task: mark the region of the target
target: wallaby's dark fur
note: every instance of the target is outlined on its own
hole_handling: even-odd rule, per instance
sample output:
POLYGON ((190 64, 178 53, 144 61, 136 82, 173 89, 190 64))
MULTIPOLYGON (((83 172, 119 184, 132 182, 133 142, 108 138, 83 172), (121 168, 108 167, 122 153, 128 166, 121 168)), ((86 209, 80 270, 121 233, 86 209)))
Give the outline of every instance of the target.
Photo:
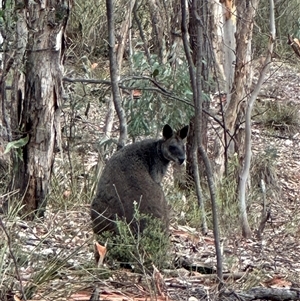
MULTIPOLYGON (((103 231, 110 230, 116 231, 114 220, 116 220, 116 215, 120 219, 125 219, 128 223, 132 221, 134 214, 134 207, 133 202, 136 201, 140 213, 148 214, 161 219, 167 229, 169 221, 169 209, 162 188, 160 184, 170 161, 182 164, 185 159, 185 149, 183 139, 187 136, 188 126, 184 127, 175 134, 169 125, 165 125, 163 129, 163 139, 159 140, 150 139, 131 144, 116 152, 107 163, 104 169, 99 182, 96 195, 91 206, 91 216, 93 223, 93 228, 94 232, 99 234, 103 231)), ((143 225, 141 230, 143 232, 143 225)))

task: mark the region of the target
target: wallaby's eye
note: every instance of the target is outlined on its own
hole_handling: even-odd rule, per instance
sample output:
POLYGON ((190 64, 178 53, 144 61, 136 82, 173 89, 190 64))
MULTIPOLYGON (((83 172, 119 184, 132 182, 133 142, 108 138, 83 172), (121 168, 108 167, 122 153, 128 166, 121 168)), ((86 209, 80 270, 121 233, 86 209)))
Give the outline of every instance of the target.
POLYGON ((177 148, 176 146, 170 145, 169 148, 170 153, 171 152, 175 152, 177 148))

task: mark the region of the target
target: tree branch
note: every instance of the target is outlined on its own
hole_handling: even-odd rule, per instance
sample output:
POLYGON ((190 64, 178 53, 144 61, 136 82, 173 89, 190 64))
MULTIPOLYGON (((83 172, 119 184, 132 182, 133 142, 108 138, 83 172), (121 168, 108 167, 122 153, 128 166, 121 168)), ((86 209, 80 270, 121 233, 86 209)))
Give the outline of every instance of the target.
MULTIPOLYGON (((189 106, 194 107, 194 104, 183 98, 176 96, 173 92, 169 91, 156 81, 152 78, 148 76, 130 76, 119 80, 118 87, 123 90, 127 90, 131 91, 132 90, 151 91, 159 93, 167 97, 181 102, 189 106), (138 86, 130 86, 122 85, 122 83, 131 80, 148 80, 158 88, 148 87, 142 88, 138 86)), ((82 78, 75 78, 63 77, 63 81, 72 83, 76 83, 81 82, 79 83, 101 84, 111 86, 111 82, 107 80, 90 79, 82 78)), ((225 129, 224 124, 219 119, 214 116, 216 115, 204 109, 202 109, 204 113, 210 117, 216 122, 223 128, 225 129)), ((235 134, 231 135, 231 134, 227 128, 226 131, 231 140, 234 139, 235 134)))

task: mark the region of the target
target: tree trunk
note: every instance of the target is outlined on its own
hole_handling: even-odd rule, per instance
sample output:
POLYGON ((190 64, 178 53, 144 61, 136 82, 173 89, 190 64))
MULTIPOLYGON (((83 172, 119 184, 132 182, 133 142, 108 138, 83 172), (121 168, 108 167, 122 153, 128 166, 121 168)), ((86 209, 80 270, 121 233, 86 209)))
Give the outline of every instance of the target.
POLYGON ((106 0, 107 15, 108 27, 108 33, 109 49, 110 71, 111 83, 112 95, 115 108, 119 119, 120 129, 120 134, 117 149, 124 147, 127 139, 127 124, 126 117, 121 101, 121 96, 118 85, 119 79, 119 69, 116 56, 115 45, 115 24, 114 17, 115 19, 114 12, 114 1, 106 0))
MULTIPOLYGON (((31 218, 35 214, 42 216, 45 209, 47 195, 49 191, 51 174, 54 158, 54 150, 56 139, 60 137, 59 112, 63 92, 62 83, 62 60, 64 49, 64 33, 69 15, 70 5, 70 0, 53 0, 46 2, 25 2, 25 6, 19 9, 18 18, 24 18, 24 22, 19 22, 19 28, 17 25, 17 35, 23 34, 27 52, 23 52, 22 62, 25 76, 23 82, 14 83, 14 92, 16 104, 12 113, 12 120, 18 120, 17 124, 12 122, 12 130, 14 139, 28 137, 28 143, 22 149, 20 157, 14 157, 15 176, 12 188, 19 189, 22 196, 25 211, 31 218)), ((16 69, 14 79, 20 78, 20 69, 16 69)))
MULTIPOLYGON (((0 67, 1 72, 0 73, 0 97, 1 101, 0 112, 1 119, 0 120, 0 127, 1 131, 0 136, 0 164, 2 175, 6 174, 7 170, 1 168, 6 166, 9 161, 9 155, 4 155, 4 151, 7 144, 11 139, 11 132, 9 122, 9 118, 7 109, 9 104, 7 94, 7 78, 9 78, 9 74, 13 64, 13 59, 11 53, 11 41, 4 38, 8 36, 12 36, 12 30, 9 22, 5 22, 4 26, 1 26, 0 31, 0 43, 2 46, 2 51, 3 51, 0 55, 1 66, 0 67)), ((4 20, 11 20, 12 18, 10 9, 6 11, 5 2, 1 2, 1 11, 5 12, 4 20)))
POLYGON ((240 174, 239 189, 239 196, 240 212, 243 236, 246 238, 251 238, 251 231, 250 227, 248 223, 246 203, 246 186, 249 176, 251 160, 251 115, 254 104, 265 78, 268 69, 271 61, 275 39, 276 32, 275 28, 274 5, 273 0, 269 0, 270 2, 270 36, 268 51, 266 58, 257 83, 253 91, 247 104, 245 120, 245 135, 244 150, 245 150, 243 166, 242 170, 240 174))
POLYGON ((235 126, 238 126, 237 121, 238 114, 245 105, 249 91, 251 86, 252 78, 251 49, 252 34, 254 18, 259 0, 253 0, 251 5, 246 1, 238 2, 236 7, 237 19, 236 44, 236 57, 233 83, 231 89, 231 97, 227 103, 227 107, 225 113, 226 124, 229 131, 233 134, 235 130, 235 126))
POLYGON ((224 59, 223 42, 224 42, 223 37, 224 20, 223 19, 223 9, 221 5, 217 1, 213 0, 208 0, 209 9, 210 13, 211 11, 209 22, 209 27, 212 33, 211 38, 211 45, 213 52, 215 63, 215 69, 214 74, 217 84, 219 92, 225 91, 226 80, 225 74, 224 59))
POLYGON ((153 44, 154 52, 158 55, 158 59, 160 63, 165 63, 166 61, 166 41, 165 37, 166 35, 165 28, 167 21, 166 19, 163 19, 164 15, 164 12, 161 1, 153 0, 149 0, 148 3, 149 6, 153 32, 152 34, 153 40, 153 44))
POLYGON ((224 32, 224 69, 226 81, 225 87, 226 99, 228 103, 230 102, 232 85, 233 85, 234 75, 234 63, 236 59, 235 51, 236 49, 236 42, 235 38, 236 28, 236 11, 235 6, 233 1, 227 0, 221 0, 223 12, 224 32))
MULTIPOLYGON (((196 35, 192 38, 194 45, 194 55, 192 56, 189 49, 186 26, 186 16, 185 1, 182 0, 182 35, 185 53, 188 61, 190 78, 193 93, 193 97, 195 110, 193 143, 191 149, 193 155, 192 159, 193 169, 197 196, 202 214, 205 214, 204 209, 200 183, 198 159, 200 154, 203 161, 207 177, 213 215, 213 228, 215 240, 215 245, 217 261, 217 271, 219 283, 219 289, 221 289, 223 280, 222 256, 221 252, 219 230, 217 208, 216 193, 210 160, 209 159, 205 148, 203 145, 203 134, 204 134, 202 121, 203 111, 203 91, 206 87, 205 82, 205 74, 202 70, 207 68, 203 62, 208 62, 208 54, 205 41, 208 35, 207 28, 207 1, 197 1, 195 0, 190 3, 190 15, 190 22, 192 22, 193 31, 196 35), (194 60, 196 64, 192 61, 194 60)), ((206 227, 205 220, 205 216, 203 216, 203 226, 206 227)), ((209 72, 209 70, 204 71, 209 72)))
MULTIPOLYGON (((216 17, 212 20, 218 23, 213 26, 213 36, 218 37, 219 31, 222 30, 223 39, 222 43, 213 43, 214 47, 215 57, 220 56, 218 52, 223 52, 223 66, 226 82, 225 88, 226 98, 226 103, 223 117, 224 127, 216 137, 222 137, 222 139, 217 138, 215 142, 214 160, 215 164, 215 174, 216 178, 221 177, 225 171, 226 175, 227 158, 231 156, 234 152, 243 153, 243 149, 240 149, 244 135, 244 132, 240 128, 240 122, 244 116, 245 106, 252 82, 251 45, 254 18, 259 0, 245 1, 219 0, 222 4, 223 23, 216 17)), ((220 41, 219 37, 214 39, 220 41)))
MULTIPOLYGON (((211 89, 211 85, 209 83, 209 72, 210 74, 212 69, 211 62, 211 51, 209 39, 210 39, 209 33, 207 29, 209 22, 208 5, 203 5, 199 14, 203 24, 202 25, 206 31, 203 35, 201 43, 203 58, 205 64, 201 63, 201 74, 198 75, 202 77, 202 93, 209 95, 211 89)), ((197 62, 198 56, 198 48, 199 46, 197 40, 198 30, 199 24, 198 24, 193 10, 192 3, 189 3, 189 16, 188 29, 190 40, 190 44, 192 60, 195 66, 197 62)), ((190 165, 193 161, 192 144, 194 139, 195 131, 189 131, 187 142, 187 178, 193 178, 193 169, 190 165)), ((201 111, 200 115, 197 117, 201 123, 201 143, 206 152, 208 143, 208 116, 201 111)), ((199 171, 201 179, 203 177, 205 168, 200 153, 198 153, 199 171)), ((203 110, 209 111, 210 102, 208 101, 208 97, 204 97, 201 95, 202 100, 201 105, 203 110)), ((191 123, 195 123, 198 121, 195 120, 191 123)), ((191 128, 193 128, 193 124, 190 124, 191 128)))

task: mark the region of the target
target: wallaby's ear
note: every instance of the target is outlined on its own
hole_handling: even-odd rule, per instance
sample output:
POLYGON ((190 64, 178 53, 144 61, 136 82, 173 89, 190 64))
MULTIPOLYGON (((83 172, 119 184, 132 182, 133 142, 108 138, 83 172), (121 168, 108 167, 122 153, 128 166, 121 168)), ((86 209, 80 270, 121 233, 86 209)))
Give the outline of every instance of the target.
POLYGON ((167 124, 166 124, 163 129, 163 136, 166 140, 172 137, 173 135, 173 131, 171 127, 167 124))
POLYGON ((188 125, 184 127, 177 133, 181 139, 182 139, 186 138, 188 133, 189 127, 188 125))

